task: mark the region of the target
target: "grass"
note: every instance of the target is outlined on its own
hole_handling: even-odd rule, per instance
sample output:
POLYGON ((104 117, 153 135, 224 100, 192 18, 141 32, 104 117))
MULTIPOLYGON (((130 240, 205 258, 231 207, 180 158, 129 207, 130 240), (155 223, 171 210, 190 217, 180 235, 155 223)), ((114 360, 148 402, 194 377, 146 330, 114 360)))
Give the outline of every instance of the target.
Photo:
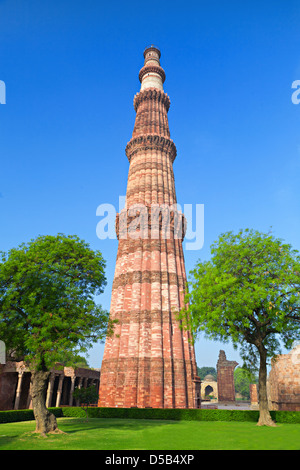
POLYGON ((49 435, 45 437, 32 433, 35 428, 35 421, 0 424, 0 450, 134 450, 265 450, 300 450, 300 424, 278 424, 276 428, 258 427, 255 423, 243 422, 206 422, 118 419, 90 419, 88 423, 82 418, 57 418, 59 427, 65 434, 49 435))

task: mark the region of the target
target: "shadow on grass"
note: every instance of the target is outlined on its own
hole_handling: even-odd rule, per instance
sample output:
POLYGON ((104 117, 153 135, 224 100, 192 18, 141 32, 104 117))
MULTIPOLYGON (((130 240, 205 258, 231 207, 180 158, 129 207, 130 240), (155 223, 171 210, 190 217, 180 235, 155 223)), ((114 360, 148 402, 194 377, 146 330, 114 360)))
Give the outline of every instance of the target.
MULTIPOLYGON (((21 449, 32 448, 32 445, 39 449, 43 442, 47 445, 60 441, 64 441, 69 436, 74 436, 91 432, 93 435, 93 431, 106 432, 122 431, 128 434, 138 432, 142 430, 172 425, 180 421, 164 420, 140 420, 128 419, 106 418, 89 418, 88 423, 85 418, 65 418, 57 418, 58 428, 65 434, 48 434, 44 436, 34 433, 35 425, 35 421, 27 421, 25 428, 19 429, 19 433, 14 432, 13 428, 7 435, 0 433, 0 450, 9 449, 21 449)), ((10 425, 14 423, 7 423, 10 425)))
POLYGON ((96 429, 105 429, 128 430, 135 431, 143 430, 146 428, 151 428, 159 426, 163 426, 172 425, 180 423, 180 421, 158 420, 145 420, 139 419, 139 420, 104 418, 89 418, 88 423, 85 419, 75 418, 61 418, 61 421, 58 421, 58 427, 62 429, 65 432, 69 434, 96 429))
POLYGON ((0 439, 0 448, 10 444, 11 443, 15 441, 21 437, 18 435, 2 436, 1 434, 0 439))

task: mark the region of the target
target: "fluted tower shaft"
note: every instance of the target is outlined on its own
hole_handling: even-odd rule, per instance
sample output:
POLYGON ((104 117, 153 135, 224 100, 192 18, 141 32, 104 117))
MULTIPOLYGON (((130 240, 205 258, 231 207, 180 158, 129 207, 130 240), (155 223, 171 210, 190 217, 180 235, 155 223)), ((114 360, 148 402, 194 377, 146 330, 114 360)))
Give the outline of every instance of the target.
POLYGON ((176 156, 176 146, 170 138, 168 119, 170 100, 163 88, 165 73, 160 64, 160 51, 153 45, 144 51, 145 63, 139 74, 142 90, 133 98, 136 117, 132 137, 126 147, 126 154, 130 163, 126 197, 126 208, 117 215, 116 228, 119 244, 112 293, 110 317, 118 320, 114 335, 106 340, 101 372, 99 406, 122 407, 185 408, 193 408, 200 406, 200 380, 197 376, 194 349, 190 341, 190 332, 180 328, 176 313, 184 306, 186 276, 182 244, 185 228, 185 218, 176 208, 176 196, 173 169, 173 162, 176 156))

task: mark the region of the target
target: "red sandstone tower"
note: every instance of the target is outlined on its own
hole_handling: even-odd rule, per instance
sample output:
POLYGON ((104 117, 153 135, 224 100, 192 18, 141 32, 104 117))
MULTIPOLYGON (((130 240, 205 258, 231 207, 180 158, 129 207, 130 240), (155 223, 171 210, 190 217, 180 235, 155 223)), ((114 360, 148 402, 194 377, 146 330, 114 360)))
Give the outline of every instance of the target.
POLYGON ((181 329, 175 314, 183 307, 186 278, 182 241, 184 236, 185 220, 181 212, 177 211, 173 167, 173 162, 176 156, 176 148, 170 137, 167 115, 171 101, 162 89, 166 74, 160 65, 160 50, 150 45, 144 52, 145 63, 139 74, 142 90, 133 98, 136 117, 132 138, 127 145, 126 154, 130 162, 125 209, 117 215, 116 228, 119 244, 112 293, 110 317, 118 320, 114 335, 106 340, 100 380, 99 406, 112 407, 192 408, 200 407, 200 380, 197 376, 194 349, 189 340, 190 333, 181 329))

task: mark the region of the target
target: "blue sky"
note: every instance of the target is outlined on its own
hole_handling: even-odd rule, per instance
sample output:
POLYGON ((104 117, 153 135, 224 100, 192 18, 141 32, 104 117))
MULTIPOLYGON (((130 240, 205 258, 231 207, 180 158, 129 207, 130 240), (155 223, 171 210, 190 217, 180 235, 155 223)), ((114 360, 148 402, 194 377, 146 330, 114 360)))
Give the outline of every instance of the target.
MULTIPOLYGON (((272 225, 274 234, 300 249, 300 106, 292 103, 292 82, 300 79, 300 5, 298 1, 174 1, 109 1, 0 0, 0 79, 6 83, 6 105, 0 105, 0 214, 1 218, 0 249, 5 251, 40 234, 77 234, 89 242, 92 248, 101 250, 107 262, 107 287, 100 301, 105 308, 109 309, 117 246, 117 240, 99 240, 96 235, 96 208, 104 202, 118 206, 118 197, 125 194, 129 163, 125 155, 125 146, 131 137, 135 118, 133 98, 140 88, 138 73, 143 64, 143 50, 150 43, 161 48, 161 63, 166 73, 165 91, 171 98, 169 121, 171 136, 177 147, 177 158, 173 164, 179 204, 205 204, 205 242, 201 251, 185 251, 186 269, 190 272, 198 259, 209 259, 211 244, 223 231, 249 227, 267 232, 272 225)), ((196 346, 198 366, 216 366, 220 347, 225 350, 228 358, 240 362, 238 354, 229 346, 200 339, 196 346)), ((96 345, 90 353, 89 361, 91 366, 100 368, 104 346, 96 345)))

